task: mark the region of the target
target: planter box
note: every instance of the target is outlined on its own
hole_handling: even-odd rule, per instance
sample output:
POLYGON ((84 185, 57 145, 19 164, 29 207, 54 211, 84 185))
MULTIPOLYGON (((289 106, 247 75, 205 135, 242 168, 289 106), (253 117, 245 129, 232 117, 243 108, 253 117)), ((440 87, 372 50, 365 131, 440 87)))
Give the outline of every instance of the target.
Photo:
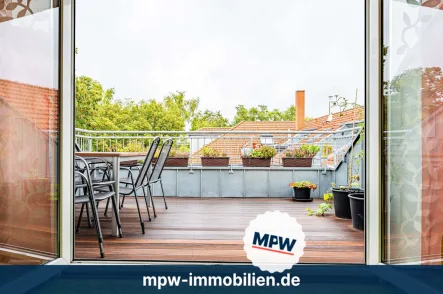
MULTIPOLYGON (((167 161, 166 159, 165 167, 186 167, 188 166, 189 158, 187 157, 168 157, 167 161)), ((157 162, 157 158, 153 158, 152 164, 157 162)))
POLYGON ((229 166, 229 157, 201 157, 201 160, 202 166, 229 166))
POLYGON ((312 167, 312 162, 313 158, 282 158, 284 168, 285 167, 312 167))
POLYGON ((267 159, 257 158, 242 158, 242 162, 244 167, 270 167, 271 163, 271 158, 267 159))
POLYGON ((294 193, 293 200, 296 201, 302 201, 306 202, 308 201, 312 201, 312 198, 310 197, 311 189, 309 188, 298 188, 294 187, 294 193))

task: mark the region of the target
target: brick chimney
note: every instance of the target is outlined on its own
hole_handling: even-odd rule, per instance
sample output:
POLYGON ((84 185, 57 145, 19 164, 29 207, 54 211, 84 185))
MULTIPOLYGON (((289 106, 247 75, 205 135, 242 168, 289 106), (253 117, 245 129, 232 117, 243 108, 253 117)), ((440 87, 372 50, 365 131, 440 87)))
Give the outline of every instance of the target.
POLYGON ((296 92, 296 130, 300 130, 303 129, 304 125, 305 117, 305 91, 303 90, 299 90, 297 91, 296 92))

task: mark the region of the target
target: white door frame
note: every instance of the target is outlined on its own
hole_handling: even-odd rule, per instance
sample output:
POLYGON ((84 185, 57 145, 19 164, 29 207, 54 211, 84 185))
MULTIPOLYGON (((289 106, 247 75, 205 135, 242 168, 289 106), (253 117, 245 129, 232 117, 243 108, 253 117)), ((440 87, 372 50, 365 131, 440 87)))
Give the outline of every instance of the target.
MULTIPOLYGON (((366 0, 366 95, 365 107, 366 143, 366 210, 365 250, 367 264, 381 264, 381 149, 381 85, 382 39, 381 41, 382 0, 366 0)), ((75 88, 74 79, 74 60, 75 50, 74 46, 75 0, 60 0, 61 13, 60 28, 61 32, 60 77, 61 111, 60 162, 61 171, 60 182, 60 259, 54 261, 53 264, 69 264, 73 263, 74 239, 73 171, 74 117, 74 92, 75 88)))

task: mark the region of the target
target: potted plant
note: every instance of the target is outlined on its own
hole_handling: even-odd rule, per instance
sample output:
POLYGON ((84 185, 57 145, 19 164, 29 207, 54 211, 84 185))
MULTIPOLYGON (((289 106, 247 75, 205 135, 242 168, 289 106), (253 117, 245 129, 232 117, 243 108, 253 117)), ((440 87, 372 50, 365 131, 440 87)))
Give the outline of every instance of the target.
POLYGON ((307 208, 308 214, 308 216, 316 215, 317 216, 324 216, 326 212, 332 210, 332 206, 330 202, 333 200, 333 195, 331 191, 327 191, 323 196, 323 198, 325 202, 321 203, 318 205, 318 209, 314 210, 310 209, 312 208, 307 208))
POLYGON ((315 190, 317 187, 317 185, 312 183, 308 181, 302 181, 300 182, 292 182, 288 185, 293 188, 294 191, 293 198, 294 201, 299 201, 308 202, 313 200, 310 196, 311 190, 315 190))
MULTIPOLYGON (((348 197, 350 193, 360 192, 363 191, 356 186, 352 181, 350 186, 340 186, 336 187, 336 185, 332 182, 332 192, 334 200, 334 204, 335 214, 337 218, 348 219, 352 219, 349 197, 348 197)), ((355 179, 359 178, 357 174, 356 176, 352 177, 355 179)))
POLYGON ((248 167, 270 167, 271 163, 271 159, 275 156, 276 156, 277 152, 275 148, 268 146, 261 146, 263 147, 256 148, 252 150, 253 151, 249 153, 242 156, 242 160, 243 166, 248 167))
POLYGON ((203 147, 202 150, 202 155, 201 160, 202 166, 229 166, 229 158, 226 154, 219 151, 215 149, 208 147, 203 147))
MULTIPOLYGON (((182 145, 176 149, 174 149, 170 150, 169 155, 165 163, 165 167, 187 167, 189 162, 189 156, 190 150, 188 146, 186 145, 182 145)), ((156 163, 159 155, 160 150, 157 150, 154 156, 153 163, 156 163)))
POLYGON ((351 214, 353 227, 356 229, 360 230, 364 230, 364 214, 365 216, 364 209, 364 202, 365 198, 364 195, 365 195, 363 191, 355 191, 350 193, 349 192, 348 198, 349 196, 351 214))
POLYGON ((292 150, 287 150, 285 153, 285 157, 281 160, 283 160, 283 167, 311 167, 313 158, 320 150, 320 147, 312 144, 304 144, 298 147, 297 147, 292 150))

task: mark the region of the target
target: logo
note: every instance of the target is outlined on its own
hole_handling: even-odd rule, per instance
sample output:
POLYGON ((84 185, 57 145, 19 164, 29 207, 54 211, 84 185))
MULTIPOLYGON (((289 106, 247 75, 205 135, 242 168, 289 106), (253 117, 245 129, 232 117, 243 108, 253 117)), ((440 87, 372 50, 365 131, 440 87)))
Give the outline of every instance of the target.
POLYGON ((300 224, 296 220, 288 214, 277 211, 269 211, 265 213, 258 215, 255 219, 251 221, 245 231, 245 235, 243 239, 244 243, 244 249, 249 260, 263 271, 269 271, 270 273, 279 272, 292 268, 294 264, 298 263, 300 258, 303 254, 304 247, 306 246, 305 239, 305 235, 300 224))

